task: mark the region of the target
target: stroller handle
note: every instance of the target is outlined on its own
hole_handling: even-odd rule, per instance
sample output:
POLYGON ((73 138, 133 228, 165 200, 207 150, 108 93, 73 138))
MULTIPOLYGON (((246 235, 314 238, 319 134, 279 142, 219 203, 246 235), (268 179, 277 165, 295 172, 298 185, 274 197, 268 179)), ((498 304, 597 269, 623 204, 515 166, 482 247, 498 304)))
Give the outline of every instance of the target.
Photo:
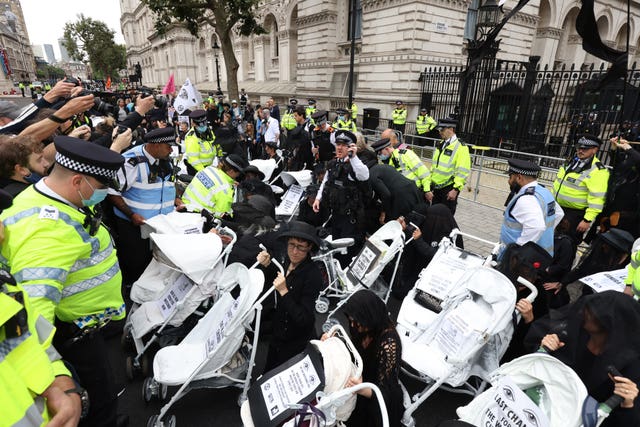
POLYGON ((531 292, 525 299, 531 303, 535 302, 534 301, 538 295, 538 291, 534 284, 529 281, 521 276, 517 277, 517 282, 528 288, 531 292))
POLYGON ((339 401, 363 389, 371 389, 376 396, 382 418, 382 427, 389 427, 389 421, 387 408, 382 394, 378 386, 372 383, 364 382, 363 383, 326 395, 322 393, 317 393, 318 402, 316 407, 321 410, 325 409, 331 406, 335 401, 339 401))
MULTIPOLYGON (((259 307, 266 298, 274 292, 275 287, 271 286, 254 304, 254 308, 259 307)), ((276 266, 280 273, 285 274, 283 266, 275 259, 271 257, 271 262, 276 266)), ((261 250, 266 251, 266 247, 261 243, 259 246, 261 250)), ((250 268, 255 268, 258 264, 257 262, 250 268)))
POLYGON ((344 329, 341 324, 334 324, 331 328, 327 333, 328 336, 332 336, 337 335, 345 344, 348 349, 352 355, 354 359, 354 364, 356 367, 356 371, 355 373, 356 377, 360 377, 362 375, 363 365, 362 358, 344 329))

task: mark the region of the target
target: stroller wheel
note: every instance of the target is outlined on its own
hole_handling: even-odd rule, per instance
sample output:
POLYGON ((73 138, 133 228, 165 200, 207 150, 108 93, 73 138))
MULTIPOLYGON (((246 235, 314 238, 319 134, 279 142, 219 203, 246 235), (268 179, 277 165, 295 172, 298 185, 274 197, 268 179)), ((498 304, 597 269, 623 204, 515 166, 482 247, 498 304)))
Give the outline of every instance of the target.
POLYGON ((329 309, 330 302, 328 298, 324 297, 318 297, 315 303, 315 308, 318 313, 323 314, 327 313, 329 309))
POLYGON ((150 370, 148 356, 145 354, 143 354, 140 359, 140 371, 142 375, 142 376, 146 377, 150 375, 150 370))
POLYGON ((147 377, 144 381, 142 387, 142 396, 145 403, 149 403, 153 398, 153 397, 158 395, 157 387, 158 389, 158 384, 154 382, 153 378, 147 377))
POLYGON ((126 374, 127 378, 131 381, 135 378, 135 371, 134 367, 133 358, 132 356, 127 356, 126 361, 126 374))
POLYGON ((166 424, 164 424, 168 427, 176 427, 176 419, 175 415, 171 415, 168 419, 166 424))
POLYGON ((147 423, 147 427, 161 427, 161 426, 158 422, 158 415, 154 415, 149 418, 147 423))
POLYGON ((163 402, 166 401, 168 393, 168 386, 165 384, 159 384, 160 388, 159 389, 159 397, 163 402))
POLYGON ((131 326, 130 324, 126 324, 123 329, 123 330, 121 338, 121 346, 123 351, 128 352, 132 350, 133 348, 133 338, 131 332, 131 326))

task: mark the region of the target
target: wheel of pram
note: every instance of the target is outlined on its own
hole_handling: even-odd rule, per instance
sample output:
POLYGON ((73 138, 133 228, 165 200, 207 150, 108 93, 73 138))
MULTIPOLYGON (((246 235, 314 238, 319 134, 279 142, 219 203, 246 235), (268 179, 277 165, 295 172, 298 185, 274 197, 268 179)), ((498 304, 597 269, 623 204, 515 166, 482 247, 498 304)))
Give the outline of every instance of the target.
POLYGON ((132 328, 130 324, 126 324, 123 329, 123 330, 121 338, 121 346, 123 351, 128 352, 134 349, 133 343, 132 328))
POLYGON ((323 323, 322 328, 323 333, 327 333, 333 326, 341 324, 340 323, 337 319, 333 318, 329 318, 323 323))
POLYGON ((175 415, 171 415, 168 419, 166 424, 164 424, 168 427, 176 427, 176 423, 177 424, 175 415))
POLYGON ((147 423, 147 427, 160 427, 158 424, 158 415, 154 415, 149 418, 147 423))
POLYGON ((159 384, 160 388, 159 389, 159 397, 162 402, 165 402, 167 398, 168 394, 168 386, 165 384, 159 384))
POLYGON ((142 376, 146 377, 150 375, 150 369, 148 356, 145 354, 143 354, 140 359, 140 372, 142 376))
POLYGON ((323 314, 327 313, 329 309, 330 303, 329 299, 325 297, 318 297, 315 303, 315 308, 318 313, 323 314))
POLYGON ((158 398, 158 386, 150 376, 144 379, 142 387, 142 394, 143 400, 147 403, 151 402, 154 396, 158 398))
POLYGON ((132 381, 135 377, 135 370, 134 366, 133 357, 131 356, 127 356, 126 361, 125 370, 126 368, 126 375, 128 379, 128 380, 132 381))

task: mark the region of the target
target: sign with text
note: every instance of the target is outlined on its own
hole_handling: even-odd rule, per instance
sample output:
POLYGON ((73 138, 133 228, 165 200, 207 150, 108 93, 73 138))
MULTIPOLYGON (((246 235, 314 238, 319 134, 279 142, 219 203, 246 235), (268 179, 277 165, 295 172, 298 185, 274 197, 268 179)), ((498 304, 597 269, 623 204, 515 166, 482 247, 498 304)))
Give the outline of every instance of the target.
POLYGON ((625 288, 625 282, 628 272, 627 267, 617 270, 597 273, 580 279, 580 282, 592 288, 597 293, 609 290, 614 290, 619 292, 623 292, 625 288))
POLYGON ((478 267, 483 264, 484 259, 456 248, 448 248, 446 252, 442 252, 436 256, 422 273, 417 288, 441 300, 445 300, 449 293, 458 283, 466 271, 473 267, 478 267))
POLYGON ((276 215, 281 215, 288 216, 293 214, 299 203, 303 195, 304 189, 300 186, 294 183, 288 190, 284 196, 281 203, 276 207, 276 215))
POLYGON ((167 319, 174 309, 179 301, 182 300, 189 291, 193 285, 186 275, 182 274, 178 278, 174 284, 168 289, 157 303, 162 315, 163 319, 167 319))
POLYGON ((548 418, 536 404, 508 377, 503 377, 495 386, 495 391, 491 403, 483 412, 480 426, 485 427, 549 427, 550 425, 548 418))
POLYGON ((366 274, 372 270, 379 259, 381 255, 381 251, 370 241, 367 241, 358 255, 352 262, 349 267, 348 276, 355 284, 360 283, 367 285, 363 281, 366 274))

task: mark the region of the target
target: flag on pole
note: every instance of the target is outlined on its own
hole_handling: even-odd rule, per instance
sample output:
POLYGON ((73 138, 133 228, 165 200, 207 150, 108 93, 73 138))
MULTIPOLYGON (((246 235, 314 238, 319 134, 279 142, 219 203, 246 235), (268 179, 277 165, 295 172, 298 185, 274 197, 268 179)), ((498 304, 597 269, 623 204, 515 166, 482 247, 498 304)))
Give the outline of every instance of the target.
POLYGON ((106 82, 106 86, 105 84, 107 90, 110 90, 111 88, 111 79, 109 75, 106 82))
POLYGON ((162 94, 172 94, 176 91, 175 85, 174 76, 173 72, 170 76, 168 81, 162 91, 162 94))
POLYGON ((174 106, 179 115, 183 114, 185 110, 199 108, 202 103, 202 98, 200 94, 187 78, 184 84, 180 90, 174 102, 174 106))

